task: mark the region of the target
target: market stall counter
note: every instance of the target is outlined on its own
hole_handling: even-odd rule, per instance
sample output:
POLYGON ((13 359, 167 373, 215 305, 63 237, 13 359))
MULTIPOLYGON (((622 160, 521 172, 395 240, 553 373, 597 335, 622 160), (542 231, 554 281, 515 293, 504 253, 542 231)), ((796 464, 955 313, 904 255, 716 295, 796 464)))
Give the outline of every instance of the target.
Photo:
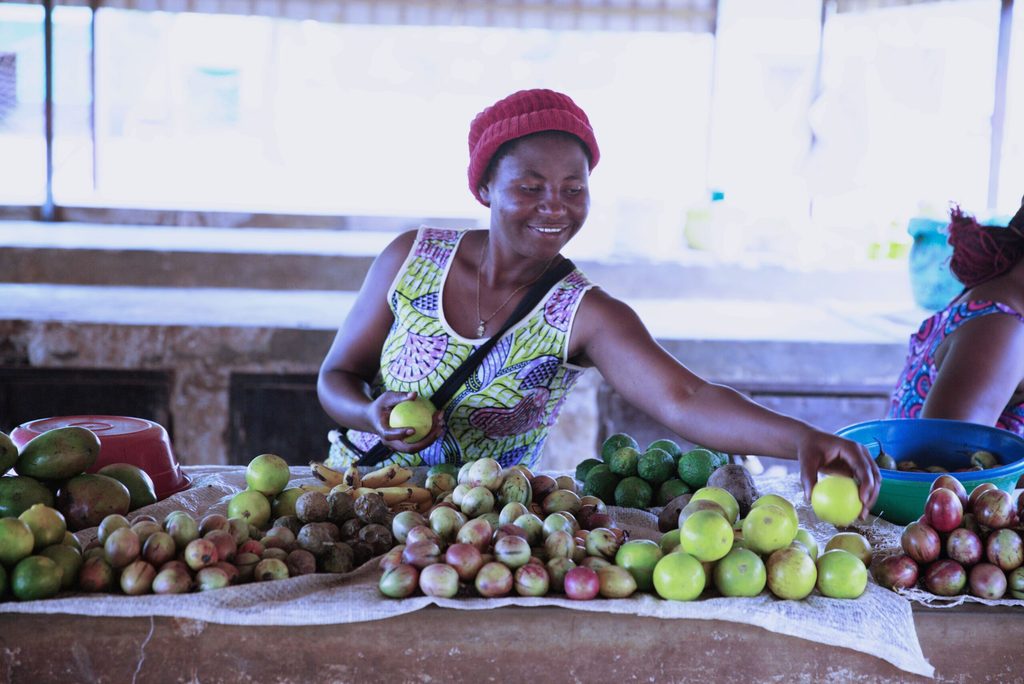
MULTIPOLYGON (((567 681, 786 680, 913 680, 1016 679, 1021 666, 1015 646, 1024 636, 1017 600, 1002 606, 971 604, 948 608, 913 606, 907 599, 870 582, 858 600, 833 599, 815 593, 802 600, 781 600, 764 591, 758 596, 729 598, 708 594, 695 601, 670 601, 639 592, 627 598, 574 601, 560 594, 483 598, 466 591, 450 599, 417 594, 401 599, 385 598, 378 588, 382 572, 376 559, 343 574, 320 573, 175 595, 64 592, 48 600, 0 602, 0 673, 5 681, 453 681, 466 679, 567 681)), ((231 498, 246 487, 244 469, 218 466, 189 467, 192 487, 138 511, 162 519, 176 509, 198 516, 225 511, 231 498)), ((822 539, 821 524, 801 501, 794 476, 759 479, 758 489, 797 501, 801 523, 822 539)), ((655 517, 642 510, 612 508, 616 522, 636 538, 659 536, 655 517)), ((887 522, 873 521, 873 537, 885 540, 887 522)), ((79 531, 85 542, 96 529, 79 531)))

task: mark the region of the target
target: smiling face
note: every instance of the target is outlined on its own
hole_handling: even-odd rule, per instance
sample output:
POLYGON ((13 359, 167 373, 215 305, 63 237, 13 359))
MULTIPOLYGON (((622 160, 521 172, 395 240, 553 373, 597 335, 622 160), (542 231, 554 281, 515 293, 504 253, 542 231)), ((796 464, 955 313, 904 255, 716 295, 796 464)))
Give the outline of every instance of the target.
POLYGON ((551 259, 580 230, 588 215, 590 202, 588 182, 589 162, 582 143, 572 135, 559 132, 543 132, 515 140, 509 147, 500 151, 489 176, 481 187, 481 197, 491 210, 490 228, 493 239, 502 241, 524 256, 539 259, 551 259))

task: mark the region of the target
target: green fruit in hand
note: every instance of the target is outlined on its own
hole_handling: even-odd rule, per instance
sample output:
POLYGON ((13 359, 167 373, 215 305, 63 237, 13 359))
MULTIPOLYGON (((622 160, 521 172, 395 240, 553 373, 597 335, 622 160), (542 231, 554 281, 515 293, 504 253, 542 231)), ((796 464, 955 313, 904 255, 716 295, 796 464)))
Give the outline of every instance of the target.
POLYGON ((436 410, 432 403, 426 398, 418 396, 415 399, 401 402, 392 408, 389 419, 389 423, 392 428, 414 428, 414 433, 404 438, 405 443, 415 443, 426 437, 430 432, 433 422, 433 416, 436 410))
POLYGON ((624 433, 618 433, 610 436, 603 442, 601 450, 601 457, 606 463, 612 454, 619 449, 626 446, 639 450, 639 446, 635 439, 624 433))
POLYGON ((277 455, 268 453, 260 455, 251 460, 247 466, 245 476, 248 488, 258 491, 268 497, 273 497, 282 492, 287 486, 290 479, 290 472, 288 464, 284 459, 277 455))
POLYGON ((846 527, 853 523, 861 513, 862 509, 857 482, 851 478, 843 476, 828 476, 820 479, 813 487, 811 497, 812 508, 819 519, 840 527, 846 527))
POLYGON ((126 463, 113 463, 98 469, 98 473, 115 479, 122 483, 128 489, 130 498, 129 511, 156 503, 157 497, 153 481, 147 472, 134 465, 126 463))

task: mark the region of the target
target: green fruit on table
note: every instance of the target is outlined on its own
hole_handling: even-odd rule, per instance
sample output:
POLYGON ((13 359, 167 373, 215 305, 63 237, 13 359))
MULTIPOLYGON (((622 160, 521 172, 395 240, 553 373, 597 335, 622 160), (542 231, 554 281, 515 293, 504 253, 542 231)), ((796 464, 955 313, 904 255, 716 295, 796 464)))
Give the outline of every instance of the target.
POLYGON ((644 509, 650 506, 653 495, 653 490, 650 484, 638 476, 631 476, 621 480, 615 488, 614 496, 615 504, 622 507, 644 509))
POLYGON ((260 454, 250 461, 246 469, 245 477, 248 488, 258 491, 268 497, 274 497, 286 488, 290 479, 290 471, 288 463, 277 454, 260 454))
POLYGON ((623 477, 637 476, 637 467, 641 453, 634 447, 626 446, 615 451, 606 461, 607 464, 612 472, 623 477))
POLYGON ((575 479, 580 482, 585 482, 587 476, 591 469, 602 464, 601 460, 594 458, 588 458, 580 462, 577 466, 575 472, 575 479))
POLYGON ((37 600, 50 598, 60 592, 63 572, 60 566, 48 557, 36 555, 24 558, 15 565, 11 575, 11 584, 12 592, 18 600, 37 600))
POLYGON ((124 515, 129 511, 131 499, 128 489, 119 481, 106 475, 94 474, 83 474, 72 478, 65 483, 58 493, 56 507, 64 514, 68 529, 74 532, 90 527, 98 526, 106 516, 114 514, 124 515))
POLYGON ((271 511, 271 504, 265 495, 258 491, 249 489, 235 494, 229 501, 227 512, 228 518, 242 518, 250 524, 260 528, 266 527, 270 521, 271 511))
POLYGON ((635 439, 624 433, 616 433, 607 438, 602 444, 601 453, 601 459, 607 462, 612 454, 619 449, 626 446, 639 450, 639 446, 635 439))
POLYGON ((665 481, 660 485, 656 494, 654 503, 658 506, 664 506, 677 497, 691 492, 690 487, 680 479, 676 478, 672 478, 665 481))
POLYGON ((9 477, 0 477, 0 517, 16 517, 36 503, 40 503, 52 507, 54 503, 53 493, 45 486, 33 478, 21 476, 13 476, 9 477))
POLYGON ((692 488, 697 489, 705 486, 711 474, 718 465, 718 455, 710 450, 699 447, 682 454, 677 467, 679 478, 692 488))
POLYGON ((130 498, 129 510, 133 510, 156 503, 157 497, 154 484, 150 476, 143 470, 135 465, 124 463, 113 463, 99 469, 98 473, 116 479, 128 489, 130 498))
POLYGON ((67 530, 64 516, 58 511, 46 505, 36 503, 20 515, 19 519, 26 523, 32 531, 34 539, 34 550, 39 550, 51 545, 62 543, 67 530))
POLYGON ((0 478, 16 463, 19 455, 17 447, 7 434, 0 432, 0 478))
POLYGON ((31 554, 35 541, 30 527, 23 521, 17 518, 0 518, 0 565, 12 567, 18 562, 31 554))
POLYGON ((84 472, 93 466, 99 454, 100 442, 95 433, 85 428, 76 426, 65 426, 45 432, 37 436, 24 445, 15 465, 16 472, 20 475, 46 480, 59 480, 69 478, 84 472))
POLYGON ((659 439, 650 443, 647 447, 645 451, 649 452, 654 449, 662 449, 671 455, 676 464, 683 454, 681 447, 674 441, 670 439, 659 439))
POLYGON ((637 465, 637 475, 654 485, 659 485, 675 476, 677 472, 676 461, 669 452, 659 448, 652 448, 641 455, 637 465))
POLYGON ((53 560, 62 570, 61 589, 70 589, 74 586, 80 568, 82 564, 82 554, 74 548, 65 544, 56 544, 41 550, 38 554, 53 560))
POLYGON ((825 551, 817 561, 817 588, 824 595, 831 598, 855 599, 862 595, 866 588, 868 578, 868 574, 863 562, 850 552, 839 549, 825 551))
POLYGON ((607 504, 615 504, 615 489, 621 477, 612 472, 606 464, 593 467, 588 473, 584 483, 583 494, 597 497, 607 504))

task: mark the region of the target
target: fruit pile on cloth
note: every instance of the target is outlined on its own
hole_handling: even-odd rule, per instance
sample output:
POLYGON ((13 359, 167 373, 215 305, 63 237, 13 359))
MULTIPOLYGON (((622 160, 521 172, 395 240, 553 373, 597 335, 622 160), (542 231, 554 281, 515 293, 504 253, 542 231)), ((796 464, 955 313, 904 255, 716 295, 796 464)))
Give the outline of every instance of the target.
MULTIPOLYGON (((863 595, 855 600, 828 599, 816 593, 801 601, 782 601, 765 592, 753 598, 710 598, 687 602, 667 601, 650 594, 636 594, 628 599, 573 601, 562 596, 485 598, 463 597, 448 599, 419 596, 398 600, 383 598, 377 589, 381 571, 374 559, 346 575, 313 574, 282 580, 245 584, 201 593, 131 596, 108 594, 62 593, 49 600, 0 603, 0 612, 137 617, 164 616, 235 625, 309 625, 338 624, 388 618, 435 604, 446 608, 476 610, 506 606, 559 606, 573 610, 628 614, 666 619, 713 619, 754 625, 767 630, 870 654, 910 673, 933 677, 934 669, 922 655, 908 600, 871 582, 863 595)), ((207 513, 225 513, 229 497, 246 487, 243 467, 197 466, 186 469, 193 482, 191 488, 137 511, 162 519, 173 510, 186 510, 199 518, 207 513)), ((782 478, 757 480, 760 493, 778 493, 795 503, 802 522, 823 545, 835 529, 817 522, 802 497, 795 474, 782 478)), ((612 517, 635 538, 659 539, 656 516, 641 510, 609 507, 612 517)), ((293 469, 293 483, 302 483, 309 470, 293 469)), ((95 536, 95 528, 77 533, 83 544, 95 536)))

